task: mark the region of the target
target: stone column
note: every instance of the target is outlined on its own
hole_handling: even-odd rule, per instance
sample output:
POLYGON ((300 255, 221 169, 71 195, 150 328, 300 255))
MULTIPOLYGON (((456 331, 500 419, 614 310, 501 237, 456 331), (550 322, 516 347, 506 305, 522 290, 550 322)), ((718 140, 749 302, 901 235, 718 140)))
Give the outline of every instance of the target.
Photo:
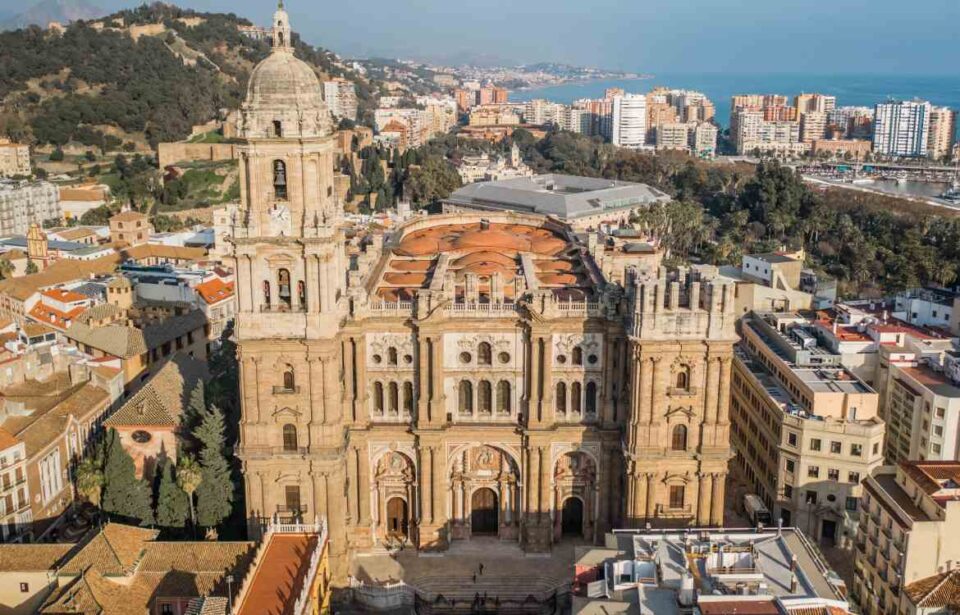
POLYGON ((323 357, 324 397, 324 420, 326 424, 337 424, 341 422, 341 396, 342 392, 339 384, 340 366, 335 353, 323 357))
POLYGON ((357 448, 356 451, 358 462, 358 485, 359 505, 360 525, 368 525, 370 521, 370 500, 369 477, 369 461, 366 449, 357 448))
POLYGON ((346 514, 348 524, 354 525, 358 524, 360 520, 359 509, 360 487, 357 472, 357 450, 354 448, 350 448, 346 459, 348 488, 348 496, 346 500, 347 509, 346 514))
POLYGON ((724 500, 723 496, 724 490, 724 474, 712 474, 713 480, 711 515, 710 524, 716 526, 722 526, 724 514, 724 500))
POLYGON ((421 495, 420 500, 422 510, 420 514, 421 521, 431 525, 434 521, 433 504, 433 447, 419 448, 420 458, 419 468, 420 472, 419 481, 421 495))
POLYGON ((719 378, 717 362, 714 357, 707 357, 706 362, 705 388, 704 395, 704 410, 703 419, 706 424, 713 424, 716 419, 716 409, 719 384, 719 378))
POLYGON ((317 257, 315 254, 307 254, 305 266, 306 268, 305 282, 306 288, 307 310, 311 313, 319 313, 321 310, 320 293, 321 289, 319 281, 317 257))
POLYGON ((640 445, 640 432, 638 426, 648 424, 652 413, 651 402, 651 397, 649 393, 651 386, 651 371, 652 365, 649 359, 645 357, 638 360, 638 366, 639 368, 633 393, 633 397, 637 402, 637 410, 635 415, 634 426, 634 448, 640 445))
POLYGON ((431 342, 433 354, 432 371, 432 392, 429 403, 432 420, 440 422, 446 422, 445 411, 444 377, 443 360, 443 344, 441 335, 435 335, 431 337, 431 342))
POLYGON ((656 498, 657 494, 656 475, 652 473, 647 473, 646 511, 645 516, 648 522, 654 519, 655 515, 656 498))
POLYGON ((323 399, 325 386, 322 362, 320 358, 316 356, 308 356, 307 360, 310 409, 310 420, 311 424, 323 424, 325 421, 325 409, 323 399))
POLYGON ((728 357, 724 357, 718 360, 720 373, 719 376, 720 379, 717 414, 717 423, 722 424, 728 423, 730 395, 731 359, 728 357))
MULTIPOLYGON (((652 424, 659 424, 663 418, 664 412, 663 405, 666 399, 665 393, 669 385, 667 381, 669 377, 669 368, 661 356, 652 357, 652 379, 649 393, 651 400, 650 406, 651 410, 649 422, 652 424)), ((648 442, 648 446, 659 446, 658 442, 648 442)))
POLYGON ((422 425, 433 421, 428 402, 430 396, 429 367, 430 356, 429 353, 429 339, 425 337, 418 337, 417 354, 417 401, 416 405, 417 417, 416 424, 422 425))
MULTIPOLYGON (((553 367, 552 348, 552 336, 546 335, 542 337, 544 347, 541 359, 543 375, 543 394, 541 419, 544 425, 551 425, 556 421, 555 412, 554 391, 552 367, 553 367)), ((586 411, 581 404, 582 412, 586 411)))
POLYGON ((709 474, 701 474, 699 482, 698 503, 697 524, 702 527, 708 526, 710 523, 711 510, 710 506, 711 502, 712 478, 709 474))
POLYGON ((631 516, 637 527, 641 527, 644 521, 648 519, 647 507, 649 475, 645 474, 635 474, 632 479, 636 486, 634 495, 633 512, 631 516))

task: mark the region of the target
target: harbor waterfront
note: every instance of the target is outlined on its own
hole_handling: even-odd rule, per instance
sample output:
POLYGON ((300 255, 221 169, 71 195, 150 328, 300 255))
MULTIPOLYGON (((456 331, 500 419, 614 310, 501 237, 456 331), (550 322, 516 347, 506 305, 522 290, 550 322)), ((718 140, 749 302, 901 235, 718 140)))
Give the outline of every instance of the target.
POLYGON ((580 98, 601 98, 607 88, 621 88, 628 92, 645 92, 656 86, 667 86, 701 91, 716 104, 716 119, 723 127, 727 127, 730 114, 730 100, 733 95, 748 92, 781 93, 788 92, 817 92, 836 96, 844 105, 871 106, 888 98, 907 99, 918 97, 941 106, 960 108, 960 76, 869 75, 761 74, 748 75, 680 73, 655 73, 651 78, 570 83, 564 85, 511 92, 511 99, 520 102, 541 98, 555 102, 568 104, 580 98))

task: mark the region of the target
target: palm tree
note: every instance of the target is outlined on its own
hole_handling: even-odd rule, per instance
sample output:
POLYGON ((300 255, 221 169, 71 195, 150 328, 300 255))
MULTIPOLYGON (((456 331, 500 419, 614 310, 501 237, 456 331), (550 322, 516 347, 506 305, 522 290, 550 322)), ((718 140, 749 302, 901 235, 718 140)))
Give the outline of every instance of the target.
POLYGON ((176 473, 177 484, 188 496, 191 522, 191 526, 195 528, 194 499, 194 494, 202 481, 201 468, 194 458, 188 454, 184 454, 178 461, 176 473))
POLYGON ((98 459, 92 456, 83 459, 77 467, 76 472, 76 488, 78 493, 93 505, 99 507, 100 503, 100 499, 105 481, 103 472, 98 459))

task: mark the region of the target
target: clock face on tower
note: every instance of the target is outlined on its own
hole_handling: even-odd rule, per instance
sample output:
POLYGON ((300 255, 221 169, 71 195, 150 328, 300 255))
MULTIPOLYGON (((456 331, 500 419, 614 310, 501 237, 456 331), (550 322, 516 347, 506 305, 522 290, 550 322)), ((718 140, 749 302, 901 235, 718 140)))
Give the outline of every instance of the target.
POLYGON ((275 205, 270 211, 271 224, 275 232, 288 232, 290 225, 290 212, 287 206, 283 205, 275 205))

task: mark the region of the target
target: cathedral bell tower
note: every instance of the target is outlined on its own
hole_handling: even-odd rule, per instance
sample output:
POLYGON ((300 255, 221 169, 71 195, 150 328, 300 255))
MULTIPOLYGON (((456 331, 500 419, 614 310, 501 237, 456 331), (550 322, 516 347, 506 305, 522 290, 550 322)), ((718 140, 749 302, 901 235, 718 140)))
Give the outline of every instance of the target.
POLYGON ((240 335, 272 336, 278 334, 332 336, 338 304, 345 287, 345 265, 341 237, 342 207, 334 195, 334 146, 331 114, 323 101, 318 77, 310 66, 294 56, 289 18, 281 3, 273 17, 273 43, 270 55, 253 69, 240 117, 240 166, 241 202, 233 228, 241 319, 240 335), (291 330, 279 331, 276 326, 262 327, 249 316, 272 313, 301 315, 291 330))
MULTIPOLYGON (((340 374, 340 327, 344 316, 347 263, 344 252, 343 212, 334 190, 334 143, 332 117, 321 96, 321 84, 312 67, 295 57, 289 18, 281 3, 274 15, 272 52, 253 69, 240 113, 239 134, 240 201, 227 238, 236 272, 238 307, 236 330, 241 380, 241 435, 237 453, 243 464, 249 534, 256 537, 269 519, 313 521, 314 517, 328 517, 332 536, 343 536, 342 494, 338 499, 335 485, 343 483, 343 462, 336 448, 343 443, 340 374)), ((341 551, 346 540, 338 539, 341 551)))

